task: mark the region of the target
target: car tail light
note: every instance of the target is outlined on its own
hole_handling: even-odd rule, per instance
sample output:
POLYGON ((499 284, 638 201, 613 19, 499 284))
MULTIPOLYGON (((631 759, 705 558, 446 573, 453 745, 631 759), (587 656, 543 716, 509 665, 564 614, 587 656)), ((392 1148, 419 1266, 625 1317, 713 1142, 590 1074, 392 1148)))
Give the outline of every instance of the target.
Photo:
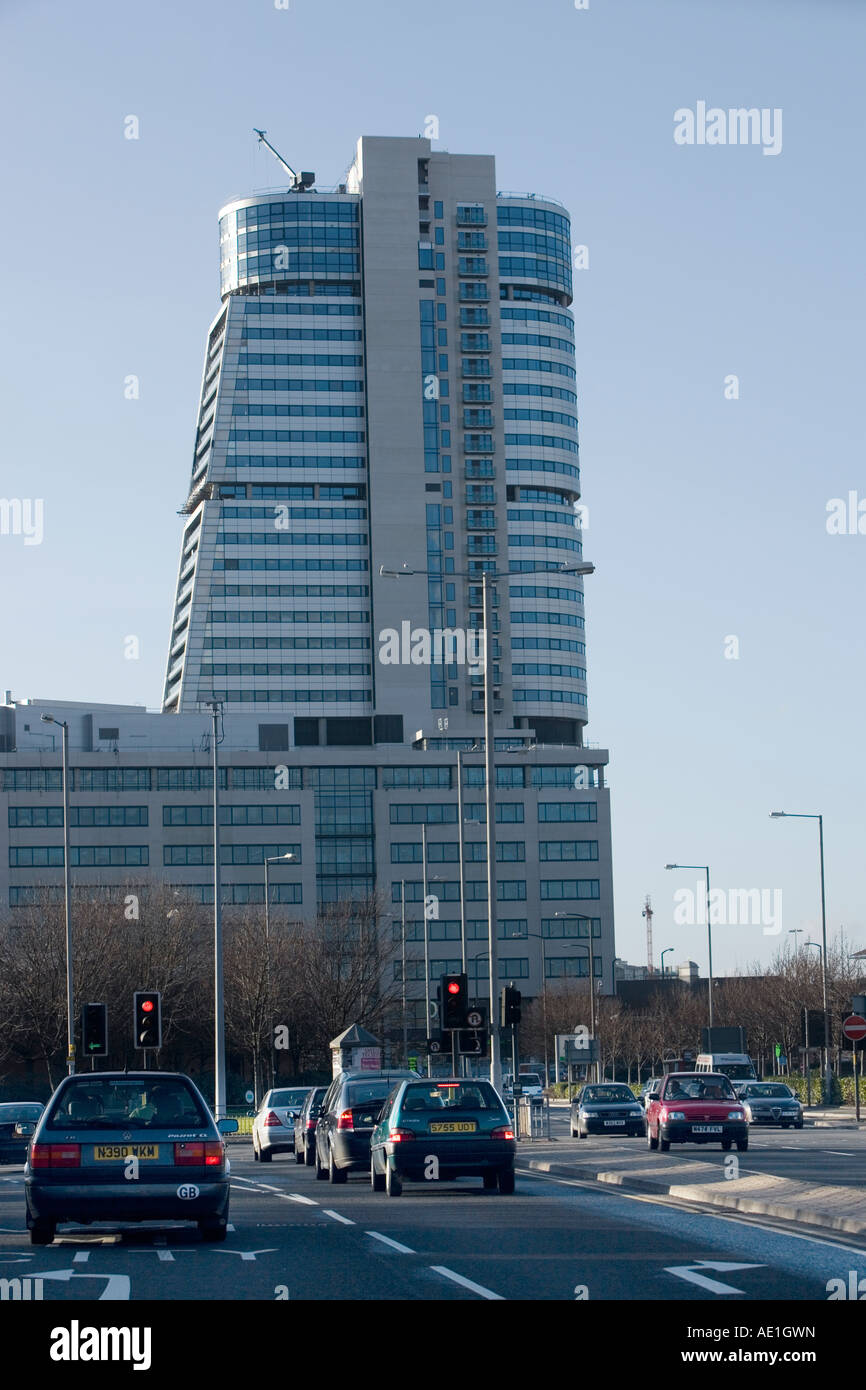
POLYGON ((224 1146, 222 1141, 215 1141, 203 1142, 197 1142, 175 1143, 174 1148, 174 1162, 176 1166, 203 1166, 208 1167, 221 1166, 224 1160, 224 1146))
POLYGON ((351 1109, 346 1109, 340 1115, 338 1119, 336 1129, 343 1130, 353 1131, 354 1127, 353 1122, 353 1114, 351 1109))
POLYGON ((30 1156, 30 1168, 64 1168, 79 1167, 81 1163, 81 1144, 42 1144, 32 1144, 30 1156))
POLYGON ((264 1127, 277 1126, 281 1126, 282 1122, 277 1114, 272 1110, 270 1110, 267 1115, 264 1121, 264 1127))
POLYGON ((306 1125, 307 1130, 310 1131, 315 1129, 316 1122, 313 1118, 308 1118, 306 1125))
POLYGON ((494 1129, 489 1136, 493 1139, 497 1139, 514 1140, 514 1132, 512 1128, 508 1126, 501 1126, 494 1129))
POLYGON ((389 1130, 389 1141, 395 1143, 404 1142, 409 1140, 413 1140, 415 1136, 413 1132, 405 1129, 398 1129, 389 1130))

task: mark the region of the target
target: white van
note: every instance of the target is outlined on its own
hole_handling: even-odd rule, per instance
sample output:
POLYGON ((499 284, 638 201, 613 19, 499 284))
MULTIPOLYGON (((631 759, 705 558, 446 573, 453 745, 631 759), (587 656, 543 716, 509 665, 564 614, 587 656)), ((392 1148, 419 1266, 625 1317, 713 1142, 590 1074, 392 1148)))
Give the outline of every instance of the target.
POLYGON ((696 1072, 707 1072, 722 1073, 728 1076, 732 1082, 758 1080, 752 1061, 747 1054, 727 1053, 715 1053, 713 1054, 702 1054, 697 1057, 695 1068, 696 1072))

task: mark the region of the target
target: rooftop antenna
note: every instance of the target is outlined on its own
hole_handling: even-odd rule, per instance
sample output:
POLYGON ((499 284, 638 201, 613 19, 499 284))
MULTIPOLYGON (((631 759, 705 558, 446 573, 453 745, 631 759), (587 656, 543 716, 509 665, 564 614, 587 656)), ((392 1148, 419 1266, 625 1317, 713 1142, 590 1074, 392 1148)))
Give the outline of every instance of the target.
POLYGON ((654 974, 652 935, 652 926, 653 912, 650 895, 646 895, 645 905, 641 913, 646 920, 647 952, 647 956, 648 974, 654 974))
POLYGON ((289 174, 292 181, 291 191, 298 192, 306 191, 315 183, 315 173, 308 171, 298 173, 288 164, 270 142, 265 137, 267 132, 253 127, 254 133, 258 135, 260 144, 264 144, 271 152, 285 171, 289 174))

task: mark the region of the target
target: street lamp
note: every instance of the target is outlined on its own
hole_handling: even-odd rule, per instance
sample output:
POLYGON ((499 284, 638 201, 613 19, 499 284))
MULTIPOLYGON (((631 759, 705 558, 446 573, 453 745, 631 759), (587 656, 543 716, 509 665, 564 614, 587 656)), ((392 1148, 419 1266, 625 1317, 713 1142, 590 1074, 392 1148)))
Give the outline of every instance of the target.
MULTIPOLYGON (((580 949, 587 949, 589 958, 590 1018, 590 1026, 591 1038, 595 1041, 596 1033, 595 996, 595 985, 593 939, 593 919, 584 914, 554 912, 554 918, 561 919, 583 920, 589 922, 588 947, 579 942, 573 943, 578 945, 580 949)), ((591 1068, 595 1073, 595 1079, 598 1079, 597 1072, 597 1063, 593 1063, 591 1068)))
MULTIPOLYGON (((495 783, 493 680, 492 644, 489 639, 492 630, 491 611, 491 584, 503 579, 510 580, 510 572, 492 576, 486 569, 481 571, 482 591, 482 628, 484 635, 484 731, 487 863, 488 941, 490 961, 490 984, 489 1005, 491 1018, 495 1017, 496 1002, 495 995, 497 948, 496 936, 495 783)), ((491 1029, 490 1081, 498 1092, 501 1088, 501 1062, 498 1030, 491 1029)), ((554 570, 538 569, 538 573, 569 573, 583 575, 594 573, 595 567, 591 562, 574 562, 556 566, 554 570)), ((429 574, 427 570, 414 569, 404 563, 397 571, 381 565, 379 571, 380 577, 397 578, 429 574)), ((453 571, 455 577, 478 579, 478 571, 453 571)), ((428 1051, 428 1076, 430 1072, 431 1060, 428 1051)), ((426 918, 425 914, 425 945, 426 941, 426 918)), ((521 571, 525 574, 537 571, 521 571)))
POLYGON ((465 898, 465 862, 463 806, 463 758, 466 753, 477 753, 481 751, 476 741, 468 750, 461 749, 457 751, 458 833, 461 933, 461 948, 462 970, 466 972, 466 921, 465 898))
POLYGON ((675 948, 665 948, 660 952, 661 966, 661 972, 663 979, 665 976, 664 956, 669 953, 673 952, 675 948))
MULTIPOLYGON (((275 1058, 271 979, 270 932, 269 907, 270 900, 268 867, 273 864, 297 862, 297 857, 292 851, 280 856, 266 857, 264 861, 265 896, 266 973, 266 1007, 269 1020, 269 1030, 270 1034, 269 1045, 271 1088, 275 1086, 275 1058)), ((257 1090, 258 1078, 255 1078, 257 1090)))
POLYGON ((665 865, 665 870, 686 869, 696 869, 704 871, 706 875, 706 901, 708 948, 708 1027, 713 1028, 713 981, 711 927, 710 896, 710 868, 705 865, 674 864, 670 863, 665 865))
POLYGON ((824 1087, 826 1104, 832 1104, 832 1070, 830 1060, 830 1038, 831 1034, 828 997, 826 920, 823 828, 823 814, 810 813, 790 813, 783 811, 775 811, 770 813, 771 818, 800 818, 817 820, 819 828, 819 851, 822 933, 822 988, 825 1038, 824 1059, 824 1087))
POLYGON ((73 1075, 75 1070, 74 1020, 73 1002, 73 957, 71 903, 71 875, 69 829, 69 727, 66 721, 59 720, 49 714, 41 714, 41 721, 56 725, 62 728, 62 785, 63 807, 64 871, 67 1008, 67 1070, 69 1075, 73 1075))

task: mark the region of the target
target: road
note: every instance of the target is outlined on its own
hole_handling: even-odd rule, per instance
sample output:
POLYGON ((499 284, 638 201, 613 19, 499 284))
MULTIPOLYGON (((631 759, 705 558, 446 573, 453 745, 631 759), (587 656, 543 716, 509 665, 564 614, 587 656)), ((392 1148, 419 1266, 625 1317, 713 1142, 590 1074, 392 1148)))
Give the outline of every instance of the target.
MULTIPOLYGON (((407 1185, 399 1200, 373 1194, 361 1174, 339 1187, 315 1181, 313 1170, 282 1154, 266 1167, 254 1163, 246 1143, 231 1144, 232 1228, 225 1244, 203 1245, 193 1227, 126 1228, 121 1234, 83 1229, 59 1237, 50 1248, 33 1249, 24 1230, 22 1168, 0 1169, 0 1277, 42 1277, 45 1300, 152 1299, 493 1301, 498 1300, 653 1300, 726 1302, 751 1300, 826 1301, 829 1279, 866 1278, 866 1255, 861 1242, 773 1228, 764 1223, 679 1207, 667 1200, 620 1194, 590 1183, 521 1173, 514 1197, 483 1192, 475 1179, 440 1185, 407 1185)), ((773 1136, 761 1135, 753 1150, 757 1161, 777 1162, 773 1136)), ((824 1160, 812 1147, 817 1135, 796 1135, 819 1168, 824 1160)), ((611 1153, 628 1142, 603 1138, 584 1142, 611 1153)), ((824 1131, 824 1143, 842 1149, 842 1132, 824 1131)), ((847 1149, 863 1136, 844 1133, 847 1149)))

